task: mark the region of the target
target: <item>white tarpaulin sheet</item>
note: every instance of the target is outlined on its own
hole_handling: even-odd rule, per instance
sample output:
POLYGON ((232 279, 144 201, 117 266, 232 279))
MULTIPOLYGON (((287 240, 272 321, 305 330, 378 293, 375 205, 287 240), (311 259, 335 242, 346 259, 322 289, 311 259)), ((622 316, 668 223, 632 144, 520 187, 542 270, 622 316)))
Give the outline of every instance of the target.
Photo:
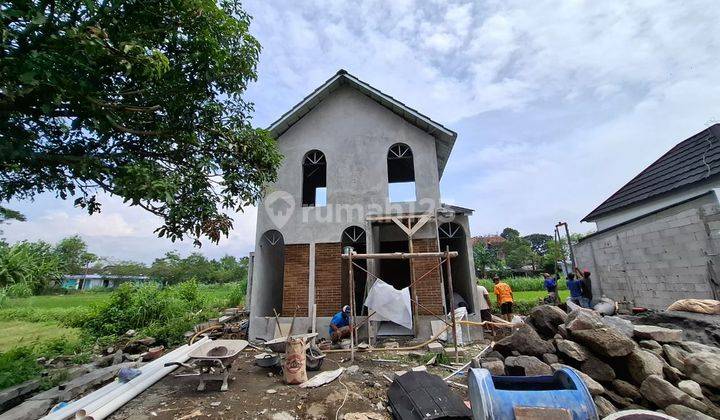
POLYGON ((412 314, 409 287, 399 290, 377 278, 369 292, 364 304, 368 307, 370 311, 375 311, 381 318, 372 317, 371 320, 388 320, 396 323, 408 329, 412 329, 412 314))

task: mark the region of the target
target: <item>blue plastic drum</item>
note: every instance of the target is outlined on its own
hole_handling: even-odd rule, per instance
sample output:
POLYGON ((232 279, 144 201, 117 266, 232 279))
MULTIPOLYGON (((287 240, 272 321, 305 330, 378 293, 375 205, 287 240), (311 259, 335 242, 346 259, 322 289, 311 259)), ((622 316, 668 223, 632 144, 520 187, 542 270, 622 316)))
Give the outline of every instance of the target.
POLYGON ((581 378, 571 369, 563 368, 558 370, 551 376, 492 376, 487 369, 471 369, 468 382, 472 411, 474 420, 510 420, 526 418, 537 418, 577 420, 597 420, 598 414, 590 393, 581 378))

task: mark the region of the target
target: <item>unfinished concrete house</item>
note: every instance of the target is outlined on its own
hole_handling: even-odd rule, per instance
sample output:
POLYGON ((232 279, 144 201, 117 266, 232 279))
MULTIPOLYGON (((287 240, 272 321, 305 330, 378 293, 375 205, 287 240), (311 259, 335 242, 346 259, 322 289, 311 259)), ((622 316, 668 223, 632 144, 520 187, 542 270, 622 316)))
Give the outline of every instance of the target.
POLYGON ((448 249, 459 252, 451 261, 453 290, 466 302, 469 312, 474 312, 477 301, 468 217, 473 210, 441 204, 439 182, 456 138, 456 133, 349 74, 342 69, 269 127, 284 157, 276 182, 268 187, 258 211, 256 243, 250 285, 250 338, 272 338, 276 333, 275 310, 285 324, 296 313, 294 332, 310 331, 315 307, 317 331, 325 337, 330 318, 345 304, 354 305, 358 322, 369 314, 363 303, 368 290, 375 279, 379 278, 398 289, 407 287, 413 279, 426 275, 411 288, 418 301, 413 315, 416 326, 413 331, 385 322, 370 322, 373 333, 407 334, 425 337, 430 336, 430 313, 444 314, 450 311, 449 297, 443 285, 444 266, 438 266, 439 258, 416 260, 374 260, 358 261, 359 266, 353 268, 355 302, 351 302, 348 263, 341 258, 344 249, 350 247, 357 253, 435 252, 448 249))
POLYGON ((720 299, 720 207, 718 191, 720 187, 720 125, 716 124, 679 143, 638 175, 586 216, 583 221, 597 223, 597 232, 583 239, 574 251, 580 268, 587 267, 593 274, 593 294, 597 297, 604 295, 613 299, 632 301, 636 305, 654 309, 664 309, 676 300, 687 298, 720 299))

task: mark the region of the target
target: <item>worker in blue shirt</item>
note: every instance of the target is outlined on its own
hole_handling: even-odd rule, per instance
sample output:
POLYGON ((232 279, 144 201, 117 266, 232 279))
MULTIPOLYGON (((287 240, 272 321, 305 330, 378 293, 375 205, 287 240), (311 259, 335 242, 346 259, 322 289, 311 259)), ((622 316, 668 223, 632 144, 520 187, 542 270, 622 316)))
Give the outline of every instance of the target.
POLYGON ((557 291, 557 283, 556 279, 547 273, 543 273, 544 279, 544 286, 548 293, 548 297, 546 298, 546 302, 557 304, 559 303, 559 297, 557 291))
POLYGON ((352 327, 350 324, 350 305, 344 305, 341 311, 335 314, 330 321, 329 332, 332 342, 335 343, 339 342, 342 338, 350 337, 350 328, 352 327))
POLYGON ((586 307, 583 297, 582 289, 583 285, 582 281, 575 279, 574 273, 567 273, 567 287, 570 292, 570 300, 574 303, 583 307, 586 307))

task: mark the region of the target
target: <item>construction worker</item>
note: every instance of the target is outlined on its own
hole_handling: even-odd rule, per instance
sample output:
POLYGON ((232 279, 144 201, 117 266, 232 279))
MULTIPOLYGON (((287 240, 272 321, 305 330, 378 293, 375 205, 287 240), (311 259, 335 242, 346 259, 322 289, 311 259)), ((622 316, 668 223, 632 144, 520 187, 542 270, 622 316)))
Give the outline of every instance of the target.
POLYGON ((582 291, 583 283, 581 280, 575 279, 575 273, 567 273, 567 287, 570 292, 570 296, 569 300, 574 303, 582 307, 587 307, 584 300, 582 291))
POLYGON ((494 293, 501 312, 501 316, 506 320, 510 322, 512 318, 513 296, 512 290, 510 286, 506 283, 501 281, 499 276, 495 275, 493 278, 494 285, 494 293))
POLYGON ((590 272, 587 268, 581 272, 576 266, 575 270, 578 274, 578 278, 582 278, 582 282, 583 302, 583 307, 588 308, 592 307, 592 281, 590 278, 590 272))
POLYGON ((337 343, 344 338, 350 337, 350 333, 352 326, 350 323, 350 305, 344 305, 341 311, 335 314, 330 321, 329 332, 332 343, 337 343))
POLYGON ((557 283, 556 279, 547 273, 543 273, 544 281, 544 286, 548 293, 548 297, 545 299, 546 303, 557 304, 559 303, 559 298, 557 288, 557 283))
POLYGON ((482 321, 492 321, 491 307, 492 305, 489 297, 489 293, 487 289, 482 285, 478 284, 476 287, 479 295, 480 295, 480 306, 479 308, 482 321))

